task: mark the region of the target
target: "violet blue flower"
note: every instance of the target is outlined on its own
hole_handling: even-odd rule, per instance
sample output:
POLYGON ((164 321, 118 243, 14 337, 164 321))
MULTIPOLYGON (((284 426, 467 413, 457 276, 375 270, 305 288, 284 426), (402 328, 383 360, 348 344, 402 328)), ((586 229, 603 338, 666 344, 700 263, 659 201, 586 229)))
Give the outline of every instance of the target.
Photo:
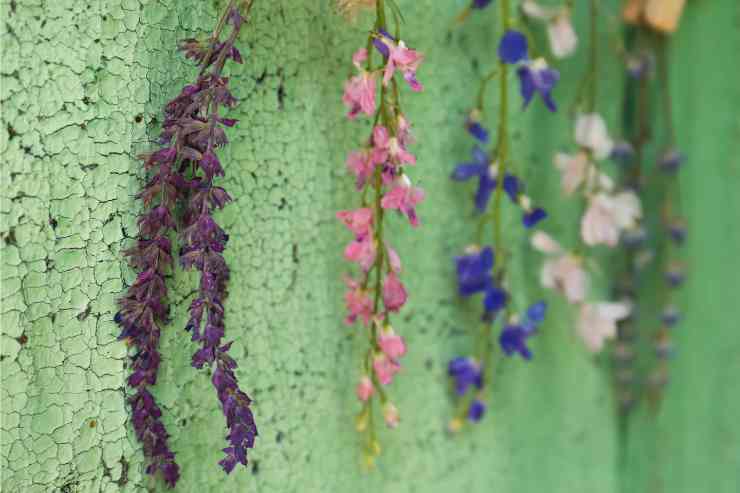
POLYGON ((481 9, 485 8, 491 4, 493 0, 472 0, 472 2, 470 8, 475 9, 481 9))
POLYGON ((520 82, 520 91, 524 101, 524 109, 528 106, 535 94, 539 93, 548 109, 552 112, 556 111, 557 107, 552 97, 551 92, 555 86, 559 79, 559 72, 549 67, 544 59, 540 58, 533 61, 527 61, 518 68, 517 72, 520 82))
POLYGON ((472 386, 478 389, 482 389, 483 381, 482 370, 479 363, 473 359, 468 357, 457 357, 450 361, 448 367, 448 375, 454 379, 455 391, 458 396, 463 396, 468 390, 472 386))
POLYGON ((509 64, 515 64, 527 59, 528 53, 528 44, 526 36, 521 32, 514 30, 508 30, 501 38, 498 49, 498 55, 503 62, 509 64))
POLYGON ((492 283, 491 271, 494 265, 494 253, 491 247, 485 247, 482 250, 461 256, 455 257, 458 285, 458 291, 461 296, 467 297, 473 294, 485 291, 492 283))
POLYGON ((486 408, 485 403, 478 399, 475 399, 470 405, 468 409, 468 419, 472 422, 479 422, 485 414, 486 408))

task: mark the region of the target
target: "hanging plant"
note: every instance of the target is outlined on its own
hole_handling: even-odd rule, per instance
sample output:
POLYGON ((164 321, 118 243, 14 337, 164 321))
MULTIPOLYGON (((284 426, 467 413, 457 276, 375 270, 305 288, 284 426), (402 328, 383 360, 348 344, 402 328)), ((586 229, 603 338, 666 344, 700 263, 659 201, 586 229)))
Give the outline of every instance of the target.
MULTIPOLYGON (((486 414, 486 372, 490 372, 492 367, 491 342, 495 325, 502 325, 497 341, 506 357, 518 354, 527 361, 533 357, 527 341, 536 334, 545 317, 546 305, 543 301, 534 302, 522 310, 516 310, 514 306, 527 306, 513 299, 507 267, 514 252, 507 249, 502 223, 503 196, 507 196, 511 203, 521 210, 521 224, 529 231, 547 217, 545 210, 532 204, 532 200, 525 192, 524 182, 513 171, 509 131, 509 75, 513 70, 517 75, 523 108, 527 108, 538 94, 548 110, 555 112, 556 104, 552 92, 559 79, 559 73, 550 67, 543 58, 530 58, 530 44, 525 34, 512 26, 509 0, 500 0, 499 5, 502 36, 498 44, 498 67, 483 79, 475 108, 471 111, 465 127, 481 146, 489 143, 489 133, 482 121, 485 108, 484 102, 487 85, 495 78, 499 79, 498 124, 495 143, 489 153, 477 145, 473 149, 471 161, 458 164, 450 177, 456 181, 478 181, 473 203, 477 214, 477 233, 475 241, 464 249, 464 253, 454 258, 457 276, 458 294, 464 298, 482 295, 481 328, 475 332, 475 343, 471 355, 456 357, 449 362, 448 369, 458 401, 457 411, 450 423, 450 429, 457 432, 466 421, 477 422, 486 414)), ((474 2, 469 10, 485 8, 489 2, 474 2)))
POLYGON ((225 456, 219 463, 228 474, 239 463, 247 465, 247 449, 252 448, 257 432, 250 406, 251 400, 239 387, 234 371, 238 364, 228 355, 231 343, 222 343, 225 332, 225 303, 229 270, 222 255, 229 237, 213 218, 214 211, 224 207, 231 199, 225 189, 214 184, 215 178, 224 176, 224 169, 215 151, 228 143, 225 128, 232 127, 238 122, 220 115, 223 109, 233 108, 237 102, 228 89, 229 78, 222 75, 226 61, 243 62, 235 43, 254 0, 230 0, 211 37, 206 40, 186 39, 178 45, 185 55, 198 63, 199 73, 194 83, 185 86, 177 96, 165 106, 163 129, 158 140, 161 149, 141 156, 149 178, 144 189, 138 196, 145 208, 138 221, 139 229, 137 245, 124 253, 138 272, 137 279, 119 301, 120 310, 114 318, 123 329, 119 337, 133 346, 132 372, 127 381, 133 392, 129 400, 134 428, 148 461, 147 474, 160 472, 168 486, 174 486, 179 478, 179 469, 168 443, 168 434, 161 421, 161 411, 148 388, 155 384, 161 356, 158 349, 161 330, 169 319, 166 276, 173 268, 171 233, 178 231, 179 261, 185 270, 196 269, 200 275, 198 294, 191 304, 186 328, 199 346, 192 359, 194 368, 213 367, 211 379, 226 420, 228 446, 223 449, 225 456), (184 209, 183 217, 176 217, 176 210, 184 209), (222 39, 227 26, 231 27, 230 33, 222 39))
MULTIPOLYGON (((347 168, 354 177, 360 208, 338 212, 337 217, 354 236, 344 251, 345 259, 357 265, 358 274, 344 278, 347 288, 345 299, 348 313, 345 321, 349 324, 360 322, 369 342, 361 363, 362 373, 355 391, 363 406, 356 420, 357 431, 365 434, 364 453, 368 465, 372 465, 380 450, 374 431, 374 412, 379 408, 388 427, 398 426, 400 413, 385 390, 401 369, 400 360, 406 353, 406 344, 391 323, 391 316, 399 312, 407 302, 408 293, 401 279, 402 267, 400 257, 393 247, 386 224, 391 218, 389 212, 397 211, 413 229, 421 225, 415 209, 424 198, 424 190, 413 185, 405 169, 416 164, 416 157, 408 150, 413 141, 410 123, 402 111, 400 95, 404 83, 414 92, 421 92, 423 88, 415 76, 424 56, 407 46, 400 36, 401 14, 396 4, 389 0, 389 9, 395 21, 395 33, 391 35, 388 27, 386 1, 378 0, 375 4, 376 19, 365 46, 356 51, 352 58, 356 73, 346 83, 342 100, 347 107, 349 121, 364 116, 374 119, 372 132, 361 148, 350 153, 347 159, 347 168)), ((362 7, 369 2, 342 2, 345 7, 362 7)))

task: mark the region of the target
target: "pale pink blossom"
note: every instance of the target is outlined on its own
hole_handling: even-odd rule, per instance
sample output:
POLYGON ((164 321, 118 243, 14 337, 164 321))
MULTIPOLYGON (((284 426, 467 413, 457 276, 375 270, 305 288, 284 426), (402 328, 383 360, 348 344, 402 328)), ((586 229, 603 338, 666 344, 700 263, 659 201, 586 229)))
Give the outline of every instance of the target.
POLYGON ((404 79, 413 91, 418 92, 423 91, 423 86, 416 78, 416 72, 424 57, 423 55, 415 50, 407 48, 404 42, 400 40, 397 44, 392 40, 385 36, 380 36, 380 41, 386 45, 388 49, 388 57, 383 78, 383 84, 388 85, 396 70, 402 73, 404 79))
POLYGON ((553 160, 553 164, 561 173, 561 187, 565 195, 571 195, 583 183, 586 178, 590 164, 588 156, 585 152, 579 152, 575 154, 570 154, 557 152, 553 160))
POLYGON ((396 180, 392 189, 383 196, 381 203, 381 207, 385 209, 396 209, 408 217, 410 223, 413 227, 417 227, 420 223, 414 207, 424 200, 425 195, 424 191, 420 188, 412 186, 406 175, 402 175, 399 179, 396 180))
POLYGON ((531 242, 534 248, 551 256, 543 264, 540 280, 543 287, 557 290, 565 296, 569 303, 579 303, 585 299, 588 283, 588 275, 585 269, 581 258, 564 251, 558 243, 548 235, 540 230, 532 235, 531 242))
POLYGON ((392 327, 389 326, 381 329, 377 341, 380 348, 389 358, 396 360, 405 355, 406 351, 406 347, 404 339, 394 331, 392 327))
POLYGON ((570 8, 564 7, 545 7, 533 0, 525 0, 521 6, 524 13, 529 17, 547 23, 548 35, 552 52, 555 57, 559 58, 563 58, 573 54, 576 48, 578 40, 577 35, 572 25, 570 8))
POLYGON ((379 164, 389 163, 395 166, 403 164, 416 164, 416 157, 405 149, 397 137, 391 137, 387 128, 383 126, 376 126, 373 130, 373 155, 372 159, 374 163, 379 164))
POLYGON ((368 291, 362 288, 360 284, 347 276, 344 281, 347 286, 347 290, 345 294, 345 302, 348 313, 344 323, 351 324, 355 323, 358 318, 362 320, 363 324, 367 326, 372 317, 373 311, 373 301, 368 291))
POLYGON ((348 155, 346 163, 347 167, 356 177, 356 185, 358 190, 363 188, 372 175, 375 168, 376 163, 373 162, 371 152, 367 149, 357 151, 353 151, 348 155))
POLYGON ((386 425, 391 428, 394 428, 398 426, 400 419, 400 414, 397 408, 394 404, 390 402, 386 402, 383 408, 383 414, 386 425))
POLYGON ((358 208, 360 209, 340 211, 336 213, 336 217, 341 220, 346 227, 356 235, 361 236, 367 235, 371 231, 371 227, 373 223, 373 210, 370 208, 358 208))
POLYGON ((368 272, 372 266, 374 264, 377 252, 376 244, 371 231, 368 234, 359 236, 346 247, 344 253, 345 259, 359 264, 363 271, 368 272))
POLYGON ((411 123, 407 120, 403 114, 399 114, 397 120, 397 139, 401 146, 405 148, 414 143, 415 140, 411 131, 411 123))
POLYGON ((407 293, 405 287, 398 278, 395 272, 391 271, 386 277, 383 283, 383 301, 387 310, 396 312, 407 302, 407 293))
POLYGON ((356 393, 359 400, 365 402, 373 395, 374 391, 373 383, 368 375, 363 375, 358 383, 356 387, 356 393))
POLYGON ((374 356, 373 363, 373 368, 380 384, 387 385, 391 383, 395 374, 399 372, 401 367, 396 361, 388 357, 383 353, 379 353, 374 356))
POLYGON ((588 349, 593 352, 598 352, 603 348, 605 340, 616 337, 617 322, 626 318, 631 314, 631 305, 626 302, 609 303, 607 302, 600 302, 598 303, 585 303, 581 305, 578 326, 578 332, 588 349))
POLYGON ((572 24, 570 10, 566 8, 564 8, 548 22, 547 30, 551 48, 553 55, 557 58, 564 58, 570 56, 575 52, 578 42, 578 38, 572 24))
POLYGON ((617 245, 621 231, 627 229, 635 227, 642 214, 641 204, 638 197, 631 190, 614 195, 600 193, 590 197, 587 211, 582 218, 581 227, 581 234, 585 243, 590 246, 603 244, 613 247, 617 245))
POLYGON ((609 156, 612 150, 614 143, 608 133, 606 125, 602 117, 596 113, 590 113, 577 115, 574 133, 574 137, 577 144, 591 151, 596 159, 603 159, 609 156))

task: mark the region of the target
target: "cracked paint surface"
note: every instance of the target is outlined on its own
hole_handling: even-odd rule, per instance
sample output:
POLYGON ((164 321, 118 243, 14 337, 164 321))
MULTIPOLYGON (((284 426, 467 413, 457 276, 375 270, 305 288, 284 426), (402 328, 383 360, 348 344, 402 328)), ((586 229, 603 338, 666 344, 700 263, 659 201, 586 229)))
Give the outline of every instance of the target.
MULTIPOLYGON (((469 350, 466 326, 475 320, 454 297, 451 257, 463 247, 459 239, 472 237, 471 227, 458 220, 470 199, 446 178, 454 162, 467 156, 471 143, 461 126, 475 89, 469 82, 486 70, 496 38, 483 18, 473 19, 462 32, 446 36, 456 6, 440 7, 438 0, 403 1, 408 41, 428 55, 420 76, 428 91, 407 101, 407 112, 416 128, 420 164, 413 175, 430 194, 421 209, 423 248, 413 248, 416 240, 391 227, 407 269, 411 301, 397 328, 406 336, 411 350, 392 394, 403 415, 400 430, 380 433, 385 450, 375 474, 364 474, 352 418, 358 408, 352 390, 363 345, 343 323, 341 225, 334 220, 335 210, 352 206, 352 181, 344 171, 344 155, 369 129, 346 123, 339 96, 353 50, 364 42, 364 25, 347 26, 324 0, 257 0, 253 18, 240 41, 246 64, 232 72, 234 93, 242 102, 230 115, 240 119, 227 149, 225 186, 235 200, 218 218, 231 237, 227 254, 233 274, 227 306, 227 339, 234 338, 233 356, 241 363, 237 375, 253 399, 260 434, 249 466, 225 477, 217 466, 226 428, 206 374, 189 367, 193 346, 184 330, 186 307, 195 290, 194 276, 176 273, 173 292, 173 323, 163 332, 161 373, 155 390, 183 474, 176 491, 335 492, 549 491, 610 493, 616 490, 616 446, 608 374, 586 356, 572 334, 566 307, 554 297, 551 320, 533 346, 537 359, 529 365, 507 360, 498 366, 490 417, 473 431, 453 438, 442 432, 452 410, 444 369, 449 358, 469 350)), ((2 400, 1 487, 6 492, 140 492, 164 488, 143 473, 141 452, 129 424, 125 403, 126 347, 116 340, 115 300, 134 276, 119 254, 131 242, 142 172, 134 155, 148 149, 162 104, 193 76, 193 68, 174 52, 176 40, 210 30, 219 2, 187 0, 100 0, 95 2, 3 0, 2 5, 2 181, 0 211, 2 222, 1 344, 2 400)), ((535 162, 528 171, 533 195, 557 200, 558 186, 549 155, 570 134, 566 118, 554 121, 535 108, 525 116, 515 116, 517 159, 535 162)), ((539 264, 538 255, 528 252, 516 262, 514 274, 537 297, 536 275, 525 267, 539 264)), ((621 97, 616 67, 604 67, 610 81, 601 90, 608 97, 621 97)), ((574 232, 572 223, 554 213, 551 226, 559 233, 574 232)), ((582 58, 562 67, 577 74, 582 58)), ((566 84, 559 93, 565 102, 574 92, 566 84)), ((563 213, 576 211, 558 203, 563 213)), ((524 246, 523 235, 512 240, 524 246)))

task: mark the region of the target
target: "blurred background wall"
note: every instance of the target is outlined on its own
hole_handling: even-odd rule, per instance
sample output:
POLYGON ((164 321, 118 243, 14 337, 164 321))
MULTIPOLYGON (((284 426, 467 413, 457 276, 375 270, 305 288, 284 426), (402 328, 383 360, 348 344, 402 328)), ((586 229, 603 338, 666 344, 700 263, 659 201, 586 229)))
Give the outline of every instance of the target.
MULTIPOLYGON (((740 72, 735 63, 740 43, 740 8, 735 0, 689 0, 679 33, 672 38, 670 72, 679 144, 689 159, 680 176, 682 200, 689 223, 687 284, 679 296, 687 318, 676 330, 671 382, 659 408, 639 404, 627 420, 616 416, 608 356, 591 357, 574 334, 572 313, 562 300, 538 287, 541 256, 531 250, 513 215, 507 219, 517 289, 549 301, 551 309, 541 334, 531 342, 535 360, 503 359, 499 351, 486 420, 452 437, 444 431, 453 411, 445 370, 449 358, 471 351, 467 328, 478 315, 455 297, 452 259, 472 236, 469 188, 450 183, 448 176, 455 163, 466 159, 473 143, 462 127, 482 76, 494 62, 498 20, 495 8, 480 13, 459 29, 449 29, 464 1, 399 0, 405 15, 404 38, 428 57, 418 75, 427 88, 421 95, 404 97, 405 111, 415 127, 419 165, 409 172, 429 193, 420 210, 421 229, 391 228, 405 267, 411 303, 394 324, 410 344, 402 375, 390 390, 403 418, 398 431, 380 431, 383 454, 374 473, 364 473, 353 418, 359 407, 353 392, 364 340, 343 324, 344 233, 333 212, 357 205, 343 158, 368 134, 369 123, 348 123, 340 99, 352 52, 363 44, 371 19, 348 25, 327 0, 257 0, 253 17, 239 42, 247 63, 232 70, 233 88, 241 103, 232 113, 239 121, 225 155, 225 186, 236 200, 219 216, 231 236, 226 255, 233 269, 227 311, 227 338, 233 338, 239 378, 252 397, 260 435, 249 466, 225 477, 216 464, 225 441, 222 417, 206 374, 190 368, 191 345, 182 315, 195 289, 195 277, 177 273, 173 320, 162 340, 163 365, 156 390, 183 474, 176 491, 333 492, 672 492, 736 492, 740 481, 740 347, 738 290, 740 197, 740 72)), ((135 155, 147 149, 158 128, 161 106, 193 77, 193 69, 175 50, 176 40, 211 31, 219 1, 129 0, 71 1, 3 0, 1 87, 2 216, 2 443, 0 457, 4 492, 160 491, 162 484, 143 475, 141 450, 130 428, 125 401, 126 349, 112 320, 117 298, 134 274, 121 259, 121 250, 131 244, 143 174, 135 155)), ((551 116, 537 103, 525 113, 513 110, 514 158, 534 197, 552 212, 544 228, 567 242, 576 238, 578 204, 561 198, 551 154, 570 145, 571 123, 566 113, 584 69, 586 50, 583 43, 576 56, 558 65, 562 76, 556 95, 563 110, 551 116)), ((616 58, 599 69, 599 107, 616 135, 620 133, 625 76, 616 58)), ((603 47, 614 41, 617 1, 605 1, 600 40, 603 47)), ((575 27, 586 41, 587 12, 578 0, 575 27)), ((648 151, 654 158, 661 149, 654 143, 648 151)))

